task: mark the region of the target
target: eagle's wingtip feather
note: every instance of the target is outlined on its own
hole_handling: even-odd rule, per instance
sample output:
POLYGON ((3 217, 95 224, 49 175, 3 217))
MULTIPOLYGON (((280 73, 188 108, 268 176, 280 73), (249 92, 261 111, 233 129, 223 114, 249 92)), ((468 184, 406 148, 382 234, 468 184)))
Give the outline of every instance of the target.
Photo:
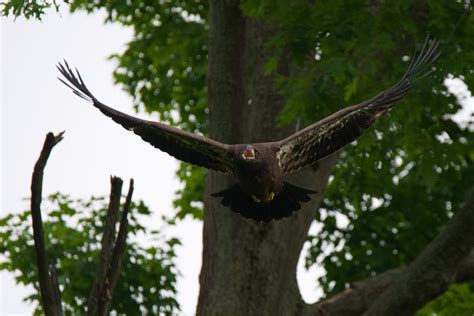
POLYGON ((75 68, 76 74, 72 71, 66 59, 63 59, 63 62, 58 62, 56 67, 64 78, 57 77, 62 83, 72 90, 73 93, 92 104, 95 105, 97 101, 96 99, 88 89, 85 84, 77 68, 75 68))

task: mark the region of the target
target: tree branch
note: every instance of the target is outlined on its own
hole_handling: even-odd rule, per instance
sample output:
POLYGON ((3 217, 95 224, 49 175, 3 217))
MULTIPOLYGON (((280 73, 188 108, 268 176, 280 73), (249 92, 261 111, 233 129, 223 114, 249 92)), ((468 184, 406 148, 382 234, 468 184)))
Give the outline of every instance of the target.
POLYGON ((360 315, 369 310, 370 315, 399 315, 411 314, 438 295, 442 294, 451 284, 468 281, 474 279, 474 245, 472 228, 474 224, 474 193, 467 201, 463 209, 458 212, 443 231, 410 266, 393 269, 367 280, 355 283, 353 287, 330 298, 310 305, 311 315, 360 315), (373 310, 377 305, 388 306, 387 300, 397 300, 398 296, 405 297, 404 303, 411 306, 408 310, 400 306, 393 307, 393 314, 385 310, 373 310), (419 291, 425 293, 422 300, 413 302, 418 295, 419 291), (408 293, 403 287, 416 285, 408 293))
POLYGON ((427 303, 444 292, 454 282, 461 261, 465 259, 474 247, 474 191, 471 191, 463 207, 448 223, 445 229, 430 243, 416 260, 410 265, 405 273, 390 286, 370 308, 365 315, 407 315, 412 314, 427 303))
MULTIPOLYGON (((353 315, 361 315, 376 301, 381 294, 398 280, 403 274, 407 272, 408 267, 400 267, 380 274, 372 278, 363 281, 357 282, 350 288, 329 298, 310 305, 312 310, 312 315, 342 315, 346 316, 353 315)), ((459 283, 471 280, 474 280, 474 251, 470 251, 472 252, 460 263, 453 283, 459 283)))
MULTIPOLYGON (((123 181, 117 177, 111 177, 111 185, 110 200, 103 231, 99 264, 91 291, 87 309, 87 315, 107 315, 111 305, 113 294, 121 268, 121 263, 126 247, 126 239, 128 231, 128 215, 131 205, 134 186, 133 178, 130 182, 130 186, 120 221, 120 226, 116 242, 115 228, 119 210, 123 181)), ((43 309, 46 316, 63 316, 59 285, 55 269, 53 265, 48 266, 48 262, 46 254, 41 213, 42 190, 44 169, 53 147, 63 139, 63 131, 56 136, 51 133, 47 134, 40 156, 37 161, 34 168, 31 185, 31 208, 35 246, 37 261, 40 287, 43 309)))
POLYGON ((353 315, 360 315, 369 308, 372 303, 379 297, 381 293, 385 290, 405 271, 406 267, 403 267, 387 271, 374 277, 361 282, 357 282, 350 288, 329 298, 310 305, 312 311, 311 314, 320 316, 325 315, 342 315, 346 316, 353 315))
POLYGON ((104 225, 104 229, 101 243, 101 247, 99 263, 96 273, 91 291, 87 309, 87 315, 98 315, 100 310, 99 306, 101 301, 103 300, 102 296, 107 294, 103 291, 109 286, 106 285, 107 279, 107 275, 112 255, 115 239, 115 225, 117 221, 117 215, 119 210, 121 194, 123 182, 119 177, 111 177, 111 185, 110 200, 107 214, 104 225))
POLYGON ((45 315, 63 315, 61 304, 60 292, 53 266, 50 267, 52 274, 48 268, 48 262, 46 254, 42 222, 41 211, 42 191, 44 171, 47 161, 54 146, 62 140, 64 131, 55 136, 51 131, 47 135, 40 155, 34 167, 31 184, 31 208, 33 232, 39 277, 40 289, 43 308, 45 315))
MULTIPOLYGON (((374 302, 379 298, 382 293, 396 282, 403 274, 407 272, 408 267, 402 267, 390 270, 374 277, 360 282, 356 282, 351 288, 332 297, 310 305, 311 312, 308 314, 315 315, 360 315, 367 311, 374 302)), ((459 283, 468 281, 474 279, 474 251, 471 252, 459 265, 453 283, 459 283)))
MULTIPOLYGON (((61 303, 62 303, 60 290, 59 283, 58 281, 56 267, 55 269, 54 265, 50 265, 49 267, 49 271, 51 279, 52 287, 55 300, 57 304, 61 307, 61 303)), ((61 310, 61 314, 59 315, 62 315, 62 307, 61 310)))
POLYGON ((106 316, 109 312, 118 278, 121 270, 122 259, 126 248, 126 241, 128 230, 128 219, 127 217, 130 209, 134 187, 134 182, 132 178, 129 185, 129 189, 122 213, 119 230, 110 265, 108 272, 106 285, 109 285, 105 290, 106 295, 101 297, 102 300, 99 308, 100 314, 106 316))
POLYGON ((458 270, 455 276, 455 281, 458 282, 464 282, 472 280, 474 280, 474 249, 460 264, 458 268, 458 270))

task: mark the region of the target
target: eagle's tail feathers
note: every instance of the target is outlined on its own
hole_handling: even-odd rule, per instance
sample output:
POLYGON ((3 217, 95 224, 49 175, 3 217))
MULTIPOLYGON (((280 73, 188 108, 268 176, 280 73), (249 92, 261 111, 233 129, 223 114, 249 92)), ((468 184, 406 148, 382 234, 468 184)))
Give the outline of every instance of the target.
POLYGON ((309 195, 317 193, 317 191, 301 188, 285 182, 282 191, 275 196, 274 200, 269 203, 256 203, 248 195, 243 192, 238 184, 236 184, 222 191, 211 194, 214 197, 222 198, 221 203, 223 206, 228 207, 234 212, 239 213, 242 217, 258 221, 269 222, 274 219, 277 220, 288 217, 301 208, 301 203, 307 202, 311 199, 309 195))

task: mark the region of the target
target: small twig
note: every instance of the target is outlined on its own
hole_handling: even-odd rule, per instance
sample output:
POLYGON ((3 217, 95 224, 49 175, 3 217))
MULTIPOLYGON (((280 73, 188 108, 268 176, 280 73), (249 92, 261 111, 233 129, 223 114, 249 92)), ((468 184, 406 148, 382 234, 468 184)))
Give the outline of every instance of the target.
POLYGON ((102 296, 107 294, 103 290, 109 287, 106 285, 108 269, 111 261, 112 253, 115 241, 115 225, 117 221, 117 216, 120 206, 120 201, 123 182, 119 177, 111 177, 111 187, 109 207, 108 210, 104 225, 104 229, 101 243, 101 247, 99 263, 94 280, 89 299, 87 311, 87 315, 96 315, 100 312, 99 305, 103 299, 102 296))
POLYGON ((35 165, 32 177, 31 186, 31 208, 34 240, 37 262, 41 295, 45 315, 63 315, 60 296, 60 291, 54 275, 50 275, 48 269, 48 265, 45 247, 44 236, 41 213, 42 190, 44 169, 53 147, 63 139, 64 131, 55 136, 51 131, 47 135, 40 155, 35 165))
POLYGON ((102 296, 103 300, 100 305, 99 309, 100 311, 100 315, 108 315, 118 278, 121 270, 122 260, 126 247, 126 242, 128 230, 128 214, 130 209, 134 187, 134 182, 132 178, 129 185, 129 189, 121 217, 120 225, 116 243, 114 249, 108 273, 106 285, 109 287, 104 290, 106 296, 102 296))

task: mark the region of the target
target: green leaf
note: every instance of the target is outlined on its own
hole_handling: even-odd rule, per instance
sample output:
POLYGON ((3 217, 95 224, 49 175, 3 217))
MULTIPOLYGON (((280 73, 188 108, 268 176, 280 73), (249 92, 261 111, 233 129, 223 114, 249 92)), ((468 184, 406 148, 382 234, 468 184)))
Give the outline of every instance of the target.
MULTIPOLYGON (((93 197, 88 200, 73 200, 63 194, 53 194, 45 202, 43 224, 48 259, 58 267, 58 280, 63 289, 61 295, 65 311, 71 314, 84 314, 85 302, 87 302, 98 259, 103 224, 96 222, 104 220, 107 210, 106 199, 93 197), (69 214, 67 221, 58 221, 65 213, 69 214)), ((177 238, 166 239, 156 231, 155 239, 145 247, 133 242, 128 243, 122 264, 123 268, 115 291, 112 308, 115 313, 128 315, 143 313, 175 314, 179 308, 176 298, 176 276, 178 272, 174 264, 176 255, 175 248, 181 244, 177 238), (140 296, 135 289, 141 288, 140 296)), ((0 252, 4 261, 0 262, 0 270, 14 271, 17 273, 16 282, 34 286, 38 289, 37 269, 32 269, 32 262, 36 261, 30 220, 24 221, 29 215, 29 210, 19 214, 10 214, 0 219, 0 229, 7 238, 2 238, 0 252), (19 221, 20 226, 11 224, 19 221)), ((151 213, 143 201, 131 205, 129 225, 129 236, 143 227, 132 215, 140 213, 144 222, 151 213)), ((39 294, 24 298, 37 304, 36 314, 41 314, 39 294)))
POLYGON ((278 60, 276 58, 272 58, 266 63, 265 68, 265 75, 270 75, 275 71, 277 66, 278 66, 278 60))
POLYGON ((352 96, 356 94, 358 85, 358 77, 355 77, 349 84, 345 86, 344 91, 344 100, 346 101, 350 100, 352 96))

